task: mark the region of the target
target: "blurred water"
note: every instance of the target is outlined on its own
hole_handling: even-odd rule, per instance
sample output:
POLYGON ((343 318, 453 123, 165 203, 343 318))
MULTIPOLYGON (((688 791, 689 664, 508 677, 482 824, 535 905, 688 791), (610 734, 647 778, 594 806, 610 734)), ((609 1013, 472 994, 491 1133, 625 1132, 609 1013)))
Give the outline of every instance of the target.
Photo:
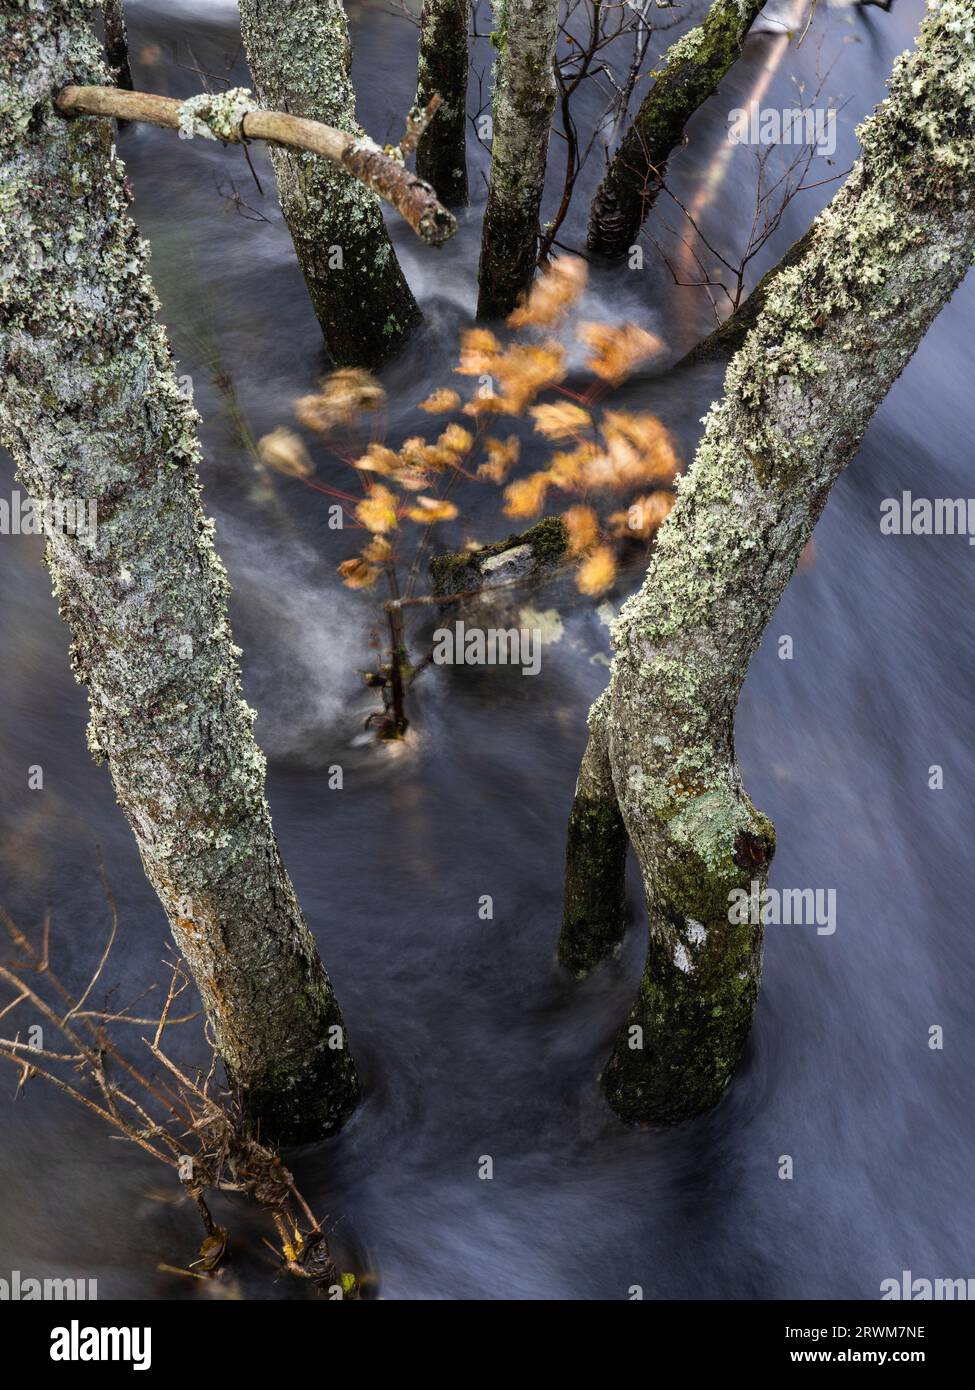
MULTIPOLYGON (((975 415, 970 360, 971 280, 942 315, 873 423, 860 455, 837 486, 816 534, 816 562, 794 578, 748 676, 738 718, 738 749, 751 794, 779 828, 773 884, 836 888, 839 929, 829 938, 805 928, 769 928, 764 987, 746 1063, 715 1113, 670 1133, 626 1131, 603 1106, 595 1078, 636 987, 644 951, 639 909, 621 958, 578 986, 555 967, 564 830, 590 702, 605 683, 606 628, 584 605, 565 606, 565 637, 547 650, 539 678, 479 670, 427 673, 411 706, 417 735, 399 758, 361 744, 365 701, 354 668, 369 661, 370 600, 340 588, 334 570, 357 540, 326 528, 327 500, 279 478, 274 508, 254 497, 254 473, 213 376, 228 375, 254 435, 291 420, 291 402, 324 368, 319 335, 275 205, 265 156, 252 152, 267 196, 259 197, 239 152, 133 127, 121 139, 171 338, 204 418, 206 495, 234 586, 233 615, 260 740, 271 756, 269 794, 282 849, 336 985, 368 1092, 343 1135, 294 1159, 300 1187, 331 1223, 339 1255, 372 1269, 384 1298, 624 1298, 635 1283, 653 1298, 877 1298, 881 1280, 906 1268, 931 1276, 968 1276, 973 1220, 969 1195, 973 1121, 969 841, 975 761, 968 733, 973 679, 972 551, 962 538, 880 538, 879 500, 907 489, 929 497, 967 496, 975 415), (242 216, 220 196, 230 182, 268 221, 242 216), (926 789, 931 763, 945 766, 944 791, 926 789), (777 660, 778 637, 793 636, 795 660, 777 660), (944 1026, 945 1051, 928 1050, 930 1025, 944 1026), (331 763, 345 767, 344 790, 327 789, 331 763), (478 920, 480 895, 494 896, 494 921, 478 920), (479 1156, 493 1156, 494 1180, 477 1179, 479 1156), (782 1154, 794 1158, 794 1181, 776 1176, 782 1154)), ((0 546, 2 900, 26 926, 55 904, 55 961, 71 982, 87 978, 107 926, 94 858, 100 844, 119 899, 124 930, 111 967, 123 1001, 158 977, 167 929, 107 780, 86 756, 84 698, 67 673, 66 641, 33 540, 9 537, 0 546), (26 791, 26 767, 44 765, 44 793, 26 791)), ((198 1235, 192 1211, 173 1203, 169 1175, 108 1139, 96 1120, 35 1082, 17 1103, 0 1105, 3 1155, 0 1268, 98 1278, 101 1297, 194 1296, 197 1290, 155 1269, 190 1259, 198 1235)), ((449 377, 458 330, 471 314, 485 155, 472 153, 474 205, 448 249, 434 254, 393 223, 393 236, 428 317, 417 343, 385 372, 391 440, 430 423, 411 407, 449 377)), ((831 10, 777 75, 772 91, 787 103, 791 73, 814 82, 817 37, 837 60, 826 89, 845 102, 836 170, 849 164, 854 123, 881 95, 893 55, 911 42, 922 5, 901 0, 893 14, 831 10)), ((149 90, 188 94, 200 85, 185 63, 243 80, 232 5, 128 5, 136 81, 149 90)), ((353 10, 361 120, 378 138, 396 134, 413 92, 415 31, 399 16, 370 5, 353 10)), ((682 349, 707 327, 707 306, 648 254, 645 273, 594 276, 585 312, 613 321, 630 311, 682 349)), ((721 97, 699 116, 672 172, 685 197, 699 190, 724 136, 726 114, 760 73, 774 38, 754 38, 721 97)), ((631 386, 628 397, 661 413, 691 456, 701 414, 720 391, 720 372, 706 368, 631 386)), ((259 1223, 230 1215, 245 1292, 288 1297, 262 1258, 259 1223)), ((754 183, 737 162, 708 209, 713 233, 730 239, 745 220, 754 183)), ((776 257, 831 194, 823 187, 797 199, 755 273, 776 257)), ((506 530, 484 489, 463 503, 485 540, 506 530)), ((597 166, 592 166, 563 239, 577 245, 597 166)), ((324 462, 319 477, 341 487, 348 470, 324 462)), ((557 191, 562 147, 554 142, 551 193, 557 191)))

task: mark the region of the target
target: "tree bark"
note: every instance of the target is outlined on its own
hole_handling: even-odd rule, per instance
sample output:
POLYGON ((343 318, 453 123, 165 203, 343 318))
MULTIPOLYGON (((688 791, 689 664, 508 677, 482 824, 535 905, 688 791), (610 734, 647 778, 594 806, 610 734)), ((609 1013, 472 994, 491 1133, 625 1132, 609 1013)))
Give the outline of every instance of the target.
POLYGON ((447 206, 462 206, 468 203, 468 183, 466 161, 466 106, 468 79, 468 36, 470 17, 470 0, 424 0, 420 18, 420 38, 416 103, 422 110, 434 95, 440 95, 441 103, 436 119, 424 133, 417 146, 416 169, 419 176, 433 186, 440 200, 447 206))
POLYGON ((103 0, 102 8, 105 38, 105 46, 107 62, 115 77, 116 85, 120 88, 132 90, 134 85, 130 68, 127 33, 125 21, 123 0, 103 0))
POLYGON ((620 260, 628 254, 661 188, 669 156, 681 141, 684 127, 703 102, 713 95, 740 51, 745 34, 763 6, 764 0, 715 0, 701 26, 691 30, 668 50, 654 85, 644 99, 598 189, 591 208, 587 239, 589 254, 609 260, 620 260))
POLYGON ((55 109, 55 95, 68 83, 103 83, 106 76, 92 24, 93 0, 35 0, 6 14, 0 56, 2 198, 0 308, 0 438, 14 456, 21 481, 38 504, 74 497, 98 505, 94 535, 50 531, 46 557, 60 609, 72 633, 71 665, 90 697, 90 751, 108 764, 118 798, 136 836, 142 861, 201 994, 219 1051, 246 1117, 265 1137, 286 1141, 319 1137, 336 1127, 354 1104, 358 1085, 337 1002, 280 857, 264 793, 265 760, 254 741, 227 614, 228 579, 213 546, 213 524, 201 513, 195 411, 180 396, 146 265, 148 251, 128 217, 125 177, 107 120, 67 120, 55 109))
POLYGON ((483 226, 479 271, 478 316, 492 319, 509 313, 533 279, 537 258, 539 215, 544 184, 550 126, 557 95, 554 67, 559 8, 557 0, 498 0, 496 11, 498 56, 495 73, 491 178, 483 226))
POLYGON ((606 691, 590 710, 590 735, 581 765, 568 822, 563 922, 558 953, 560 963, 581 978, 620 944, 626 928, 625 871, 628 837, 614 789, 604 708, 606 691))
MULTIPOLYGON (((320 160, 282 148, 270 150, 281 205, 330 356, 337 365, 377 366, 402 345, 419 318, 419 309, 402 272, 386 230, 377 198, 346 172, 320 160)), ((363 133, 356 120, 348 23, 340 0, 240 0, 241 29, 249 64, 262 105, 332 126, 360 138, 363 133)))
POLYGON ((693 467, 680 482, 678 500, 662 529, 644 586, 623 608, 614 633, 616 652, 608 693, 594 711, 594 737, 606 737, 618 806, 641 867, 648 903, 651 945, 640 991, 601 1080, 612 1107, 627 1121, 671 1123, 704 1111, 719 1099, 735 1070, 749 1031, 761 970, 762 926, 731 921, 730 894, 765 887, 774 845, 773 825, 753 805, 742 784, 734 753, 734 711, 747 667, 838 475, 856 452, 871 417, 975 256, 975 68, 971 63, 972 13, 968 0, 936 0, 922 26, 916 52, 898 57, 888 97, 860 130, 861 156, 844 187, 814 224, 803 260, 779 275, 726 377, 724 399, 710 410, 693 467))

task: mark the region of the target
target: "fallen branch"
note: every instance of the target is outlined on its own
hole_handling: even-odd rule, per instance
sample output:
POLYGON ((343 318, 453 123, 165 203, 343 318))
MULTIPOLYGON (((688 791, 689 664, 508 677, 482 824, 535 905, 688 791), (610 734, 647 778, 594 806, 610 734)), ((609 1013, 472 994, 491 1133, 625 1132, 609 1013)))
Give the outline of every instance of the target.
POLYGON ((56 100, 57 109, 69 116, 93 115, 142 122, 180 131, 188 138, 195 135, 228 143, 245 143, 258 138, 272 144, 309 151, 341 166, 395 208, 420 238, 432 246, 440 246, 456 232, 456 217, 440 204, 432 187, 405 168, 398 154, 411 149, 436 112, 440 99, 435 96, 422 114, 411 113, 402 147, 389 153, 364 136, 356 137, 322 123, 276 111, 262 111, 253 104, 248 89, 237 88, 218 94, 203 94, 184 101, 148 93, 123 91, 113 86, 72 86, 63 87, 56 100))

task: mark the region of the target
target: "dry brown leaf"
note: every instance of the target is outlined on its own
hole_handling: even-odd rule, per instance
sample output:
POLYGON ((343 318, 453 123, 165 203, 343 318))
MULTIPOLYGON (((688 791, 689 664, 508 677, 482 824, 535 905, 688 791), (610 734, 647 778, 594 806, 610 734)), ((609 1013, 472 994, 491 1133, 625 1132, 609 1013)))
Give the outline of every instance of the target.
POLYGON ((529 412, 534 421, 534 427, 537 432, 552 440, 563 441, 576 437, 580 431, 591 428, 592 420, 588 411, 568 400, 533 406, 529 412))
POLYGON ((488 457, 486 462, 481 464, 477 471, 479 476, 499 484, 504 482, 513 465, 517 462, 520 451, 520 445, 517 437, 511 435, 505 442, 489 436, 485 441, 485 449, 488 457))
POLYGON ((379 409, 386 401, 385 391, 366 370, 355 368, 337 370, 322 380, 317 392, 299 398, 295 404, 296 415, 301 423, 317 432, 325 434, 338 426, 352 423, 358 413, 379 409))
POLYGON ((311 477, 314 472, 314 467, 303 442, 297 434, 282 425, 261 438, 257 445, 259 457, 265 465, 287 476, 303 479, 311 477))
POLYGON ((588 273, 587 263, 578 257, 562 256, 549 264, 539 276, 522 302, 508 317, 507 322, 512 328, 535 327, 548 327, 562 321, 585 287, 588 273))
POLYGON ((356 516, 362 525, 375 534, 384 534, 395 528, 397 524, 396 499, 394 494, 383 485, 374 485, 366 497, 356 506, 356 516))
POLYGON ((664 350, 664 343, 660 338, 631 323, 616 326, 588 321, 578 326, 577 337, 592 349, 586 364, 595 375, 613 385, 618 385, 640 365, 664 350))
POLYGON ((407 511, 406 515, 413 521, 427 524, 454 519, 458 514, 458 509, 455 504, 445 499, 440 499, 424 496, 419 496, 414 500, 414 504, 407 511))
POLYGON ((444 413, 457 409, 461 403, 461 399, 458 393, 448 388, 442 388, 433 392, 420 404, 418 408, 430 414, 444 413))
POLYGON ((381 574, 381 569, 371 564, 362 556, 356 556, 343 562, 338 567, 338 572, 342 578, 343 584, 352 589, 368 589, 373 587, 381 574))
POLYGON ((605 544, 598 547, 581 563, 576 574, 576 586, 580 593, 595 597, 607 591, 612 585, 616 575, 616 561, 611 547, 605 544))
POLYGON ((568 554, 577 558, 588 553, 598 543, 600 536, 600 529, 598 517, 594 509, 583 505, 576 505, 569 508, 562 516, 568 537, 568 554))
POLYGON ((513 518, 528 518, 539 514, 544 503, 550 480, 544 472, 539 472, 509 484, 505 490, 503 510, 506 515, 513 518))

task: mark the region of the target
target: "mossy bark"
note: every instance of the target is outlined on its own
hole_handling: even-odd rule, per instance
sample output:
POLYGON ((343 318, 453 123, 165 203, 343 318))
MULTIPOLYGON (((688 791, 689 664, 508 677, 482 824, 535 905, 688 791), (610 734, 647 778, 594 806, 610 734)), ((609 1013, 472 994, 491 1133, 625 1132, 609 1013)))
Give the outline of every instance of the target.
POLYGON ((539 579, 556 568, 563 561, 568 545, 568 535, 562 517, 547 517, 524 532, 473 551, 447 552, 432 558, 430 566, 434 595, 445 596, 480 591, 499 584, 523 578, 527 581, 539 579))
MULTIPOLYGON (((281 205, 330 356, 337 365, 377 366, 400 347, 419 319, 419 309, 402 272, 386 230, 378 197, 344 170, 312 154, 277 147, 270 150, 281 205)), ((241 30, 255 86, 263 106, 316 120, 356 135, 362 134, 356 119, 348 22, 340 0, 240 0, 241 30)))
POLYGON ((761 973, 762 927, 730 921, 731 890, 764 889, 775 840, 772 825, 753 805, 742 784, 734 753, 734 714, 741 685, 755 650, 838 476, 855 453, 874 412, 975 257, 975 17, 969 0, 934 0, 914 51, 897 59, 888 97, 860 130, 861 156, 844 187, 816 221, 802 261, 775 277, 756 321, 727 371, 723 401, 711 407, 694 464, 679 484, 678 500, 661 530, 645 584, 623 607, 614 631, 615 657, 608 692, 594 712, 607 738, 617 802, 642 871, 649 911, 650 949, 640 992, 602 1077, 603 1088, 615 1111, 627 1121, 670 1123, 701 1113, 721 1098, 746 1042, 761 973))
POLYGON ((493 100, 493 127, 491 179, 483 226, 479 271, 478 315, 488 319, 509 314, 534 277, 537 257, 539 215, 544 185, 550 126, 557 95, 554 66, 559 9, 557 0, 497 0, 495 42, 498 49, 493 100))
POLYGON ((588 250, 592 255, 611 260, 623 259, 636 240, 642 225, 661 188, 669 156, 681 141, 684 127, 703 102, 712 96, 740 51, 745 34, 762 7, 765 0, 715 0, 702 25, 690 31, 669 49, 653 86, 644 99, 598 189, 591 208, 587 237, 588 250))
POLYGON ((466 160, 466 105, 469 67, 468 38, 470 19, 470 0, 425 0, 421 11, 416 106, 424 110, 435 93, 441 97, 441 104, 431 124, 418 143, 416 154, 416 170, 418 175, 433 186, 441 202, 447 206, 467 205, 468 183, 466 160))
POLYGON ((54 109, 54 97, 67 83, 102 83, 107 78, 94 32, 92 0, 34 0, 6 14, 0 56, 0 368, 0 438, 14 456, 22 483, 37 503, 75 497, 97 505, 97 529, 86 539, 58 530, 49 536, 46 558, 61 612, 71 630, 71 668, 90 696, 89 744, 96 759, 107 761, 119 801, 133 829, 145 868, 199 989, 227 1075, 248 1119, 267 1137, 284 1141, 319 1137, 338 1125, 356 1100, 357 1081, 337 1002, 279 854, 264 793, 265 761, 252 735, 253 713, 242 699, 238 658, 227 615, 228 579, 213 547, 213 524, 201 512, 195 411, 180 395, 146 264, 148 252, 129 217, 124 169, 116 154, 110 121, 94 118, 67 120, 54 109))
POLYGON ((601 702, 597 702, 590 714, 590 735, 580 768, 568 823, 563 921, 558 950, 559 962, 581 978, 615 949, 622 940, 626 925, 625 872, 628 837, 615 794, 601 702))

